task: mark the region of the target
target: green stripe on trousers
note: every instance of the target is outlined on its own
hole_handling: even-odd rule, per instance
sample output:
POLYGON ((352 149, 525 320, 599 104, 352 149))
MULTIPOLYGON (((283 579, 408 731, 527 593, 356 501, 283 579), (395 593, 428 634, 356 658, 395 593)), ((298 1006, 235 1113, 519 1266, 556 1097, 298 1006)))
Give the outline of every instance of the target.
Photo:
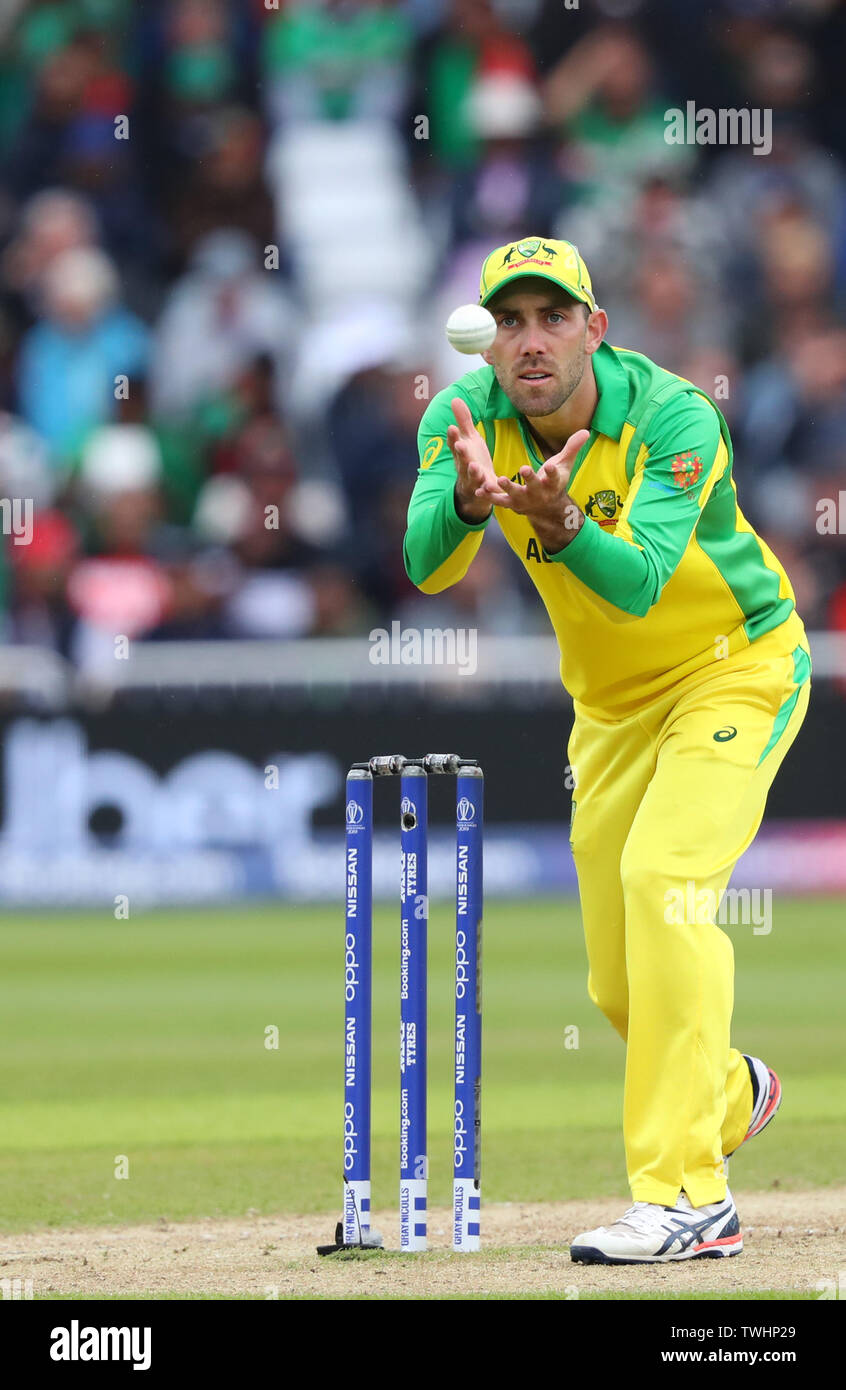
POLYGON ((811 673, 811 664, 809 654, 799 645, 793 652, 794 667, 793 678, 796 689, 781 706, 775 719, 772 734, 758 761, 759 767, 781 736, 789 720, 797 702, 801 686, 808 680, 811 673))

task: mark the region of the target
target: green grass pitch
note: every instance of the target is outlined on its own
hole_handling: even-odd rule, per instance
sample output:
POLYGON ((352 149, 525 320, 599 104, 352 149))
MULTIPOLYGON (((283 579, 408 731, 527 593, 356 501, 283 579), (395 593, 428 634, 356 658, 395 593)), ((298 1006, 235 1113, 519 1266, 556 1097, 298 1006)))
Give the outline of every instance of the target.
MULTIPOLYGON (((0 1230, 260 1212, 340 1210, 340 1132, 342 1065, 342 909, 265 906, 159 912, 118 920, 89 913, 0 918, 0 1230), (128 1160, 128 1179, 114 1176, 122 1155, 128 1160), (272 1028, 279 1028, 278 1048, 265 1046, 272 1028)), ((489 1202, 627 1195, 620 1125, 624 1046, 587 998, 584 948, 576 903, 543 901, 489 903, 484 928, 483 1192, 489 1202)), ((735 1180, 744 1188, 823 1186, 842 1182, 846 1167, 846 1027, 842 1002, 843 903, 826 899, 774 900, 771 934, 729 926, 737 963, 734 1041, 777 1067, 785 1086, 785 1103, 767 1142, 748 1146, 735 1180)), ((378 909, 374 997, 374 1204, 394 1205, 398 1178, 398 906, 378 909)), ((430 928, 430 1200, 434 1206, 450 1202, 451 1074, 453 922, 448 904, 433 904, 430 928)))

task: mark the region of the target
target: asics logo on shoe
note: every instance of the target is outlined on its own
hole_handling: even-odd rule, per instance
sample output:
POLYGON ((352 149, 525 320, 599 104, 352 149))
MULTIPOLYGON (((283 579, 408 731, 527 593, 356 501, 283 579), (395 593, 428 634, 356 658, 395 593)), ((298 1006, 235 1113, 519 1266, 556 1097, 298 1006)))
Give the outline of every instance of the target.
MULTIPOLYGON (((728 1216, 732 1209, 731 1204, 726 1204, 723 1212, 711 1215, 697 1222, 692 1223, 675 1216, 669 1218, 665 1224, 674 1228, 672 1232, 657 1253, 665 1254, 677 1239, 680 1243, 680 1249, 686 1249, 701 1239, 711 1227, 721 1220, 722 1216, 728 1216)), ((721 1234, 725 1235, 734 1234, 728 1222, 727 1228, 721 1234)))

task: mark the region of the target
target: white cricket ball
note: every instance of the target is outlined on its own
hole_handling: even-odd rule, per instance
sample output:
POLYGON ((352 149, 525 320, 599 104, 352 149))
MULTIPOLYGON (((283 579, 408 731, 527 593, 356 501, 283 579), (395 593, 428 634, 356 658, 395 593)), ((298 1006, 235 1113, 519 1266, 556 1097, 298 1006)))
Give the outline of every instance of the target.
POLYGON ((446 324, 446 336, 451 345, 460 352, 469 355, 483 352, 492 346, 497 332, 497 324, 491 313, 483 306, 471 303, 460 306, 451 313, 446 324))

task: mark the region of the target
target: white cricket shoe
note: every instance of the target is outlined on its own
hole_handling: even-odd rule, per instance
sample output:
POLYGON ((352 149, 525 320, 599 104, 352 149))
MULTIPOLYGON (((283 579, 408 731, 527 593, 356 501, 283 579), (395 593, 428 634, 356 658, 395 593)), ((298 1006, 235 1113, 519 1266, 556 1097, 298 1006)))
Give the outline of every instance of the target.
POLYGON ((725 1201, 694 1208, 685 1193, 681 1193, 674 1207, 636 1201, 614 1224, 580 1234, 570 1245, 571 1261, 584 1263, 622 1264, 666 1262, 701 1257, 719 1258, 739 1254, 744 1247, 735 1203, 727 1190, 725 1201))

